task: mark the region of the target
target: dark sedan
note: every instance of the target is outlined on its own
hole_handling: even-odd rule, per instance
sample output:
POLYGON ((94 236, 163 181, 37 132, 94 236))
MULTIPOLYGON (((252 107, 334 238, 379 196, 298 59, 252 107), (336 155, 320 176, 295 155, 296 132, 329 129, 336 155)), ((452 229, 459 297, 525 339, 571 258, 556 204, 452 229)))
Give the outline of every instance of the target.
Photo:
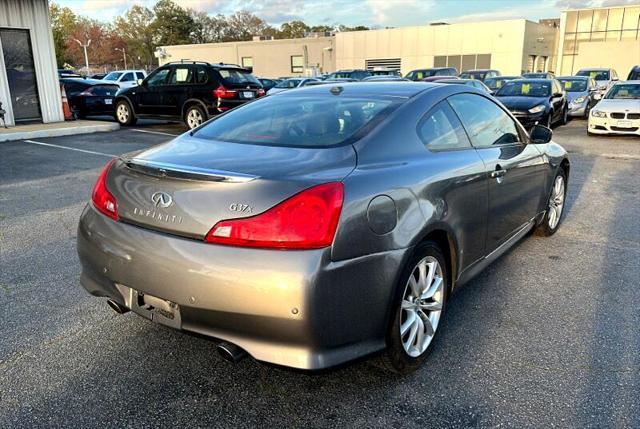
POLYGON ((258 78, 265 92, 269 90, 277 85, 282 81, 278 79, 258 78))
POLYGON ((73 113, 81 118, 94 115, 113 115, 114 109, 114 99, 119 88, 117 85, 110 84, 102 80, 78 78, 63 78, 59 80, 63 84, 68 99, 69 105, 73 113))
POLYGON ((554 79, 520 79, 507 82, 494 94, 515 116, 524 125, 528 129, 539 123, 549 127, 559 122, 564 125, 568 119, 568 104, 565 91, 560 83, 554 79))
MULTIPOLYGON (((218 352, 234 363, 248 354, 258 360, 302 369, 322 369, 378 353, 382 364, 396 373, 412 372, 424 362, 441 330, 447 306, 461 303, 449 300, 451 294, 533 230, 542 237, 554 234, 560 227, 570 166, 565 149, 551 141, 551 129, 538 125, 530 135, 503 106, 481 90, 465 86, 407 82, 327 84, 279 93, 240 106, 167 143, 111 160, 101 173, 78 225, 77 248, 82 266, 81 285, 93 295, 104 297, 117 313, 132 311, 159 324, 219 339, 218 352)), ((154 329, 144 329, 140 335, 156 336, 154 329)))

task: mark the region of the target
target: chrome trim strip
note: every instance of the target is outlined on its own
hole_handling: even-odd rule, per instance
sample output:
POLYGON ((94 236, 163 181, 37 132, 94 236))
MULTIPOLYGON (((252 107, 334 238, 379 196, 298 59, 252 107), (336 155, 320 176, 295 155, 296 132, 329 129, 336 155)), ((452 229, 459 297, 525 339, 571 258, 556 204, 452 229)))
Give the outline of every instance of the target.
POLYGON ((174 172, 194 176, 201 176, 209 180, 232 183, 245 183, 259 178, 259 176, 233 172, 180 165, 169 163, 145 160, 140 158, 132 158, 124 160, 127 165, 132 164, 156 169, 162 172, 174 172))

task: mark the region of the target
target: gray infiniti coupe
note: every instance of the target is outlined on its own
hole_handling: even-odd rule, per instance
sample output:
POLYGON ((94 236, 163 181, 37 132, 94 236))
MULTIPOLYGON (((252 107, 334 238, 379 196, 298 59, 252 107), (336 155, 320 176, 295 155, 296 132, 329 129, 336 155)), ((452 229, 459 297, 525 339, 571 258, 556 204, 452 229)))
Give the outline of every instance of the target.
POLYGON ((80 220, 77 247, 82 266, 81 285, 93 295, 105 297, 117 313, 133 312, 161 324, 215 338, 219 352, 228 360, 237 361, 247 354, 260 361, 304 369, 323 369, 374 353, 389 370, 405 374, 417 368, 429 354, 452 293, 532 230, 545 237, 556 233, 562 217, 570 166, 565 149, 551 141, 551 130, 538 125, 528 134, 502 105, 486 93, 468 86, 427 83, 390 82, 321 85, 274 95, 238 107, 165 144, 113 160, 102 171, 80 220))

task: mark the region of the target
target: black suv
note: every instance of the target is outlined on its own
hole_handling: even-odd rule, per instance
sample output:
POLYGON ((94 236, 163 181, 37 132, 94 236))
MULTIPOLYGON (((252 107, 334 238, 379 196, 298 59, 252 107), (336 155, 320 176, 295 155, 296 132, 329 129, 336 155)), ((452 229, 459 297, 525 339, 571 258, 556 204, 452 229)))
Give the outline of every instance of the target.
POLYGON ((226 64, 211 64, 206 62, 188 61, 166 63, 155 70, 136 86, 121 90, 116 97, 114 115, 116 120, 123 125, 132 125, 140 118, 183 120, 189 128, 195 128, 209 118, 246 102, 265 95, 262 85, 248 70, 236 65, 226 64))
POLYGON ((349 69, 347 70, 339 70, 330 74, 327 79, 331 80, 347 78, 347 79, 362 80, 365 78, 373 75, 373 73, 367 70, 357 69, 349 69))

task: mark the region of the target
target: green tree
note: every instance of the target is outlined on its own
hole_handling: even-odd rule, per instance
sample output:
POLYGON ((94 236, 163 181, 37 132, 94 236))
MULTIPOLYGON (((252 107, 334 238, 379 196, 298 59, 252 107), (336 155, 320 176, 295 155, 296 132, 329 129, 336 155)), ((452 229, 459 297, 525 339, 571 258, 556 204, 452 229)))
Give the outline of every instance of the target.
POLYGON ((159 46, 187 44, 191 43, 192 39, 192 32, 194 29, 194 23, 193 19, 187 11, 175 3, 171 0, 160 0, 153 6, 153 11, 155 15, 155 20, 151 26, 156 35, 154 42, 159 46))
POLYGON ((49 8, 54 45, 58 67, 62 68, 64 64, 72 61, 72 57, 67 50, 67 42, 69 35, 77 29, 78 23, 78 17, 67 7, 61 7, 55 3, 51 3, 49 8))
POLYGON ((215 16, 210 16, 205 12, 189 10, 189 13, 194 22, 194 26, 191 33, 192 43, 207 43, 220 42, 224 40, 229 31, 229 27, 226 16, 219 14, 215 16))
POLYGON ((329 32, 334 32, 335 30, 336 29, 332 26, 326 25, 318 25, 316 26, 312 26, 310 30, 312 32, 320 33, 329 32))
POLYGON ((311 31, 310 27, 306 25, 303 21, 297 20, 295 21, 287 22, 282 24, 280 28, 280 34, 281 38, 299 38, 306 37, 304 36, 311 31))
POLYGON ((123 46, 118 46, 118 48, 124 47, 128 56, 128 60, 133 64, 139 64, 148 69, 153 67, 155 63, 154 51, 155 47, 154 38, 155 36, 153 26, 155 20, 155 16, 152 10, 142 6, 134 5, 121 16, 116 18, 114 24, 114 32, 122 38, 123 46))
POLYGON ((229 27, 228 32, 225 36, 225 41, 242 41, 251 40, 254 35, 263 35, 266 29, 270 28, 265 21, 253 14, 245 10, 241 10, 228 17, 227 20, 229 27))

